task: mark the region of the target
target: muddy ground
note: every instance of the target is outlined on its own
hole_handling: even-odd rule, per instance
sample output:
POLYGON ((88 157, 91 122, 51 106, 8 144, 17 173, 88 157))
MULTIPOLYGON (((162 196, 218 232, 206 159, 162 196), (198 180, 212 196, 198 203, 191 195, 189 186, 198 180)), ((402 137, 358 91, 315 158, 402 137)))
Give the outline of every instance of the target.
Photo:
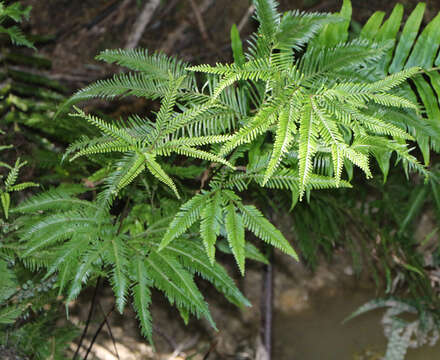
MULTIPOLYGON (((260 327, 260 301, 262 282, 262 267, 255 265, 249 268, 245 279, 236 278, 241 288, 254 305, 251 309, 238 310, 216 295, 214 291, 207 288, 205 292, 219 330, 217 334, 206 323, 193 321, 185 328, 177 312, 164 305, 164 298, 154 293, 153 315, 155 326, 156 354, 140 336, 137 323, 133 313, 128 309, 123 316, 112 313, 93 350, 95 359, 192 359, 196 360, 231 359, 254 359, 257 339, 260 327)), ((25 30, 35 35, 50 35, 52 40, 39 45, 39 52, 53 61, 51 75, 73 90, 92 81, 111 75, 117 68, 100 64, 93 59, 103 49, 125 47, 143 4, 138 5, 136 0, 24 0, 34 8, 25 30)), ((204 32, 189 0, 163 0, 156 10, 154 16, 143 33, 138 45, 153 51, 159 50, 195 63, 211 63, 230 60, 229 31, 232 24, 244 24, 241 31, 242 38, 246 39, 256 26, 252 18, 245 17, 251 2, 245 0, 195 0, 206 29, 204 32)), ((277 253, 275 269, 275 310, 280 314, 302 311, 309 306, 308 300, 311 293, 322 292, 331 297, 342 287, 353 287, 360 282, 353 277, 348 257, 338 253, 332 263, 322 265, 313 273, 301 264, 294 263, 277 253)), ((312 11, 337 11, 341 4, 341 0, 281 0, 281 10, 300 9, 312 11)), ((375 9, 390 12, 396 1, 372 0, 353 0, 353 18, 362 24, 375 9)), ((113 302, 111 290, 105 286, 98 298, 98 307, 90 328, 86 346, 113 302)), ((94 289, 86 292, 72 308, 73 320, 82 328, 88 313, 88 303, 94 289)), ((428 1, 426 20, 432 18, 440 7, 440 1, 428 1)), ((412 0, 402 0, 407 14, 417 3, 412 0)), ((129 110, 136 110, 134 102, 129 110)))

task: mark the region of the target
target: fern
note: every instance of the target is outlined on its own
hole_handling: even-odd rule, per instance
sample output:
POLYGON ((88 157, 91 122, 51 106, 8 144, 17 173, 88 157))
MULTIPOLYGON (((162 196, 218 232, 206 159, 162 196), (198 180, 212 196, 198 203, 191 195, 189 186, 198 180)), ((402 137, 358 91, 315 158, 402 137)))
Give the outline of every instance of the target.
MULTIPOLYGON (((285 201, 285 191, 290 192, 291 208, 305 198, 311 200, 318 190, 351 187, 354 164, 369 178, 375 176, 374 159, 386 179, 393 158, 407 171, 416 171, 428 178, 429 149, 439 145, 439 126, 434 120, 440 112, 435 94, 439 90, 436 53, 439 48, 437 16, 415 41, 424 7, 418 6, 408 20, 398 44, 393 43, 401 25, 402 9, 399 5, 383 25, 380 13, 373 16, 358 35, 349 36, 348 30, 351 18, 351 1, 344 0, 341 12, 337 15, 291 11, 280 15, 276 0, 254 0, 259 28, 252 36, 245 54, 236 28, 231 33, 235 63, 192 66, 177 59, 143 50, 105 50, 96 59, 126 67, 131 71, 96 82, 77 92, 61 109, 95 97, 110 100, 116 97, 135 96, 157 101, 161 106, 156 113, 119 119, 104 118, 76 107, 71 116, 76 123, 83 123, 95 128, 70 145, 65 155, 75 162, 87 157, 93 164, 93 196, 83 188, 64 187, 31 197, 11 212, 33 217, 19 228, 21 260, 30 269, 44 269, 47 277, 56 274, 58 291, 70 301, 99 276, 107 277, 115 294, 116 307, 121 313, 130 301, 137 314, 143 335, 152 340, 151 292, 155 287, 177 308, 185 322, 192 316, 205 318, 215 327, 208 305, 195 280, 196 275, 206 279, 235 305, 250 305, 215 257, 218 250, 232 254, 241 274, 245 273, 246 258, 268 262, 249 240, 248 233, 299 261, 298 255, 289 241, 267 218, 265 204, 272 201, 265 191, 266 203, 246 195, 246 189, 261 193, 261 187, 285 201), (424 165, 413 155, 414 144, 423 149, 424 165), (121 211, 120 202, 126 202, 125 210, 121 211), (412 47, 403 42, 415 42, 412 47)), ((31 183, 14 184, 22 162, 9 169, 2 194, 28 187, 31 183)), ((2 208, 9 208, 9 195, 2 195, 2 208)), ((327 204, 312 208, 322 213, 327 204)), ((302 244, 301 248, 306 256, 311 252, 302 244)), ((328 223, 333 226, 336 220, 328 218, 328 223)))

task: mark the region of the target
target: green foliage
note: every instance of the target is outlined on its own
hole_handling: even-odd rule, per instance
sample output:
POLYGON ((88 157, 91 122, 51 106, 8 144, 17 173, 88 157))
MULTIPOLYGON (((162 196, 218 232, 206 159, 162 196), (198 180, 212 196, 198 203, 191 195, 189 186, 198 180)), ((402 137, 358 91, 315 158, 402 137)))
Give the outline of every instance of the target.
MULTIPOLYGON (((408 18, 399 41, 395 42, 402 20, 402 7, 398 6, 382 26, 383 15, 377 12, 357 35, 349 34, 352 8, 349 0, 345 0, 338 15, 292 11, 280 14, 275 0, 255 0, 256 15, 259 25, 245 52, 236 27, 232 28, 231 35, 234 63, 192 66, 176 59, 142 50, 105 50, 96 59, 125 67, 129 70, 87 86, 65 102, 57 114, 58 124, 64 124, 64 111, 76 103, 94 98, 111 99, 130 96, 140 97, 160 103, 157 112, 112 120, 75 106, 69 121, 74 139, 62 138, 70 144, 63 158, 81 165, 81 177, 89 175, 86 187, 65 183, 29 198, 10 209, 9 193, 26 185, 14 185, 21 162, 11 168, 1 192, 5 216, 12 214, 22 220, 16 224, 13 237, 20 240, 15 252, 27 269, 45 274, 43 280, 56 279, 54 286, 59 294, 66 294, 66 303, 76 299, 83 289, 101 277, 107 278, 114 292, 116 308, 122 313, 128 303, 132 305, 139 319, 142 334, 152 342, 152 317, 149 311, 152 289, 158 289, 178 310, 186 323, 190 315, 205 318, 215 327, 208 305, 197 284, 196 275, 209 282, 237 307, 250 305, 216 257, 217 250, 232 254, 240 273, 245 274, 246 258, 267 263, 255 238, 295 259, 300 259, 289 240, 268 218, 280 209, 292 210, 300 255, 312 263, 320 246, 330 253, 338 243, 345 217, 366 198, 348 197, 352 181, 359 181, 353 170, 354 165, 361 169, 366 178, 375 178, 379 169, 387 180, 392 163, 401 164, 407 174, 430 183, 440 205, 435 175, 428 170, 430 149, 438 150, 440 135, 437 122, 437 61, 439 17, 435 18, 415 40, 425 6, 419 5, 408 18), (338 189, 348 200, 342 200, 319 190, 338 189), (415 145, 419 147, 424 159, 424 165, 416 157, 415 145)), ((407 238, 407 232, 424 203, 426 188, 421 185, 404 217, 397 216, 399 244, 390 240, 392 232, 382 231, 384 265, 389 286, 393 268, 389 265, 395 253, 404 254, 399 266, 408 276, 423 273, 419 252, 411 255, 412 244, 407 238)), ((3 307, 3 323, 13 322, 19 314, 19 308, 3 307)), ((412 291, 425 294, 430 289, 426 280, 414 280, 412 291)), ((402 344, 401 326, 395 323, 391 344, 402 344)), ((11 287, 15 275, 7 271, 4 287, 11 287)), ((15 122, 30 125, 27 118, 21 123, 15 111, 10 110, 15 122)), ((364 220, 366 215, 359 210, 359 219, 364 220)), ((371 207, 366 199, 362 206, 371 207)))
POLYGON ((13 3, 9 5, 5 5, 2 0, 0 3, 0 33, 6 34, 10 39, 13 44, 17 45, 21 45, 35 49, 33 43, 27 39, 25 35, 22 32, 19 27, 15 26, 5 27, 1 25, 10 19, 18 23, 22 21, 29 18, 31 7, 23 8, 21 4, 18 2, 13 3))

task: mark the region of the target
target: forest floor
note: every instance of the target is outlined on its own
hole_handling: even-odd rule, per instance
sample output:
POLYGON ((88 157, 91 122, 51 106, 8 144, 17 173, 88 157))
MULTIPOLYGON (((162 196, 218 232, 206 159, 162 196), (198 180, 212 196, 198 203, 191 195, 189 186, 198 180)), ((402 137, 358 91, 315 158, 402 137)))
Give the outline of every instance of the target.
MULTIPOLYGON (((238 279, 239 285, 254 305, 251 309, 238 310, 217 297, 213 291, 206 289, 209 303, 220 332, 215 334, 204 322, 191 322, 188 328, 183 325, 176 311, 170 311, 168 306, 162 306, 163 298, 157 297, 153 310, 157 354, 153 353, 151 347, 139 336, 138 325, 133 312, 127 310, 123 317, 113 312, 93 349, 95 359, 189 359, 200 360, 215 359, 253 359, 260 326, 260 315, 259 306, 262 283, 262 267, 250 266, 245 279, 238 279)), ((133 32, 135 24, 147 1, 125 0, 84 0, 80 1, 62 0, 24 0, 24 4, 33 5, 32 15, 24 30, 34 35, 50 35, 51 40, 38 46, 40 54, 52 59, 53 65, 49 74, 73 91, 95 80, 107 77, 118 71, 116 67, 101 64, 93 59, 100 51, 109 48, 125 48, 133 32)), ((239 25, 244 41, 255 29, 256 25, 249 13, 250 2, 246 0, 168 0, 159 2, 137 45, 153 51, 163 51, 170 55, 175 55, 192 63, 210 63, 230 61, 229 31, 233 24, 239 25)), ((357 281, 352 275, 349 258, 343 254, 336 255, 331 263, 325 262, 314 273, 301 264, 293 264, 277 253, 275 271, 275 310, 282 314, 302 311, 308 307, 310 294, 324 291, 328 297, 335 293, 334 289, 354 287, 357 281)), ((296 9, 311 11, 337 11, 341 4, 342 0, 281 0, 281 10, 296 9)), ((384 10, 389 14, 396 1, 370 0, 353 0, 353 18, 360 23, 364 23, 374 10, 384 10)), ((112 305, 112 291, 106 286, 99 296, 97 314, 91 323, 87 345, 105 314, 112 305)), ((92 294, 92 290, 85 293, 72 308, 73 318, 82 328, 88 313, 88 304, 92 294)), ((145 103, 134 99, 118 106, 117 113, 135 112, 145 107, 145 103)), ((440 2, 428 2, 426 20, 432 18, 440 8, 440 2)), ((402 0, 407 16, 418 1, 412 0, 402 0)))

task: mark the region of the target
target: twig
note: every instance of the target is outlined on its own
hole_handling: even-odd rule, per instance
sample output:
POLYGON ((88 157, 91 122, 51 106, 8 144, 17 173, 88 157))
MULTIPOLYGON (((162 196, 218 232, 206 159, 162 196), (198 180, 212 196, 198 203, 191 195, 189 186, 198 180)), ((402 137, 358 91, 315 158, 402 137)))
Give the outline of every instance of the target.
POLYGON ((115 0, 117 1, 114 1, 98 14, 94 19, 84 26, 89 30, 93 28, 93 27, 97 25, 101 22, 117 9, 121 4, 120 4, 119 0, 115 0))
POLYGON ((170 346, 173 350, 174 351, 177 347, 178 346, 174 340, 163 331, 156 325, 153 325, 153 331, 155 332, 163 338, 170 346))
MULTIPOLYGON (((118 360, 120 359, 116 344, 115 338, 114 337, 107 317, 105 317, 105 323, 109 333, 111 339, 113 344, 116 356, 118 360)), ((105 316, 105 313, 99 301, 98 303, 99 307, 103 315, 105 316)))
POLYGON ((154 13, 160 4, 160 0, 149 0, 145 5, 139 16, 133 26, 133 29, 127 41, 125 48, 127 49, 131 49, 135 48, 138 44, 142 36, 154 13))
POLYGON ((176 347, 174 351, 167 360, 176 360, 177 357, 183 352, 188 349, 192 348, 197 342, 199 338, 199 337, 198 333, 197 335, 181 343, 176 347))
POLYGON ((179 1, 180 0, 170 0, 166 7, 159 15, 161 18, 166 16, 167 15, 172 11, 179 1))
MULTIPOLYGON (((160 50, 166 53, 171 52, 174 48, 176 43, 180 41, 180 39, 184 36, 186 31, 190 25, 190 23, 184 20, 174 31, 170 33, 167 39, 163 44, 160 50)), ((205 0, 198 8, 201 15, 214 3, 214 0, 205 0)))
POLYGON ((98 277, 95 287, 89 311, 88 316, 85 327, 83 331, 73 358, 73 360, 75 360, 76 359, 78 355, 84 339, 87 333, 89 325, 90 324, 98 293, 98 289, 100 284, 100 277, 98 277))
POLYGON ((200 34, 201 32, 202 37, 205 41, 209 41, 209 37, 207 31, 206 32, 206 27, 199 9, 197 5, 194 0, 189 0, 195 16, 199 28, 200 34))
POLYGON ((106 323, 108 318, 115 308, 115 305, 113 305, 111 309, 109 311, 105 316, 103 321, 100 324, 94 335, 92 340, 87 350, 84 360, 87 360, 89 354, 97 338, 103 327, 106 323))
POLYGON ((244 27, 247 23, 250 17, 251 17, 255 10, 255 5, 253 4, 251 5, 250 5, 246 12, 239 23, 237 27, 238 31, 241 32, 244 27))
POLYGON ((218 342, 218 341, 216 338, 211 344, 211 345, 206 354, 204 355, 203 360, 207 360, 209 356, 216 347, 218 342))
MULTIPOLYGON (((272 334, 272 322, 273 300, 273 276, 272 265, 273 259, 270 259, 270 263, 264 267, 263 280, 262 296, 261 307, 262 318, 261 331, 260 335, 261 337, 263 347, 264 345, 266 356, 266 360, 271 360, 272 334)), ((269 249, 269 257, 272 258, 271 253, 271 249, 269 249)))

